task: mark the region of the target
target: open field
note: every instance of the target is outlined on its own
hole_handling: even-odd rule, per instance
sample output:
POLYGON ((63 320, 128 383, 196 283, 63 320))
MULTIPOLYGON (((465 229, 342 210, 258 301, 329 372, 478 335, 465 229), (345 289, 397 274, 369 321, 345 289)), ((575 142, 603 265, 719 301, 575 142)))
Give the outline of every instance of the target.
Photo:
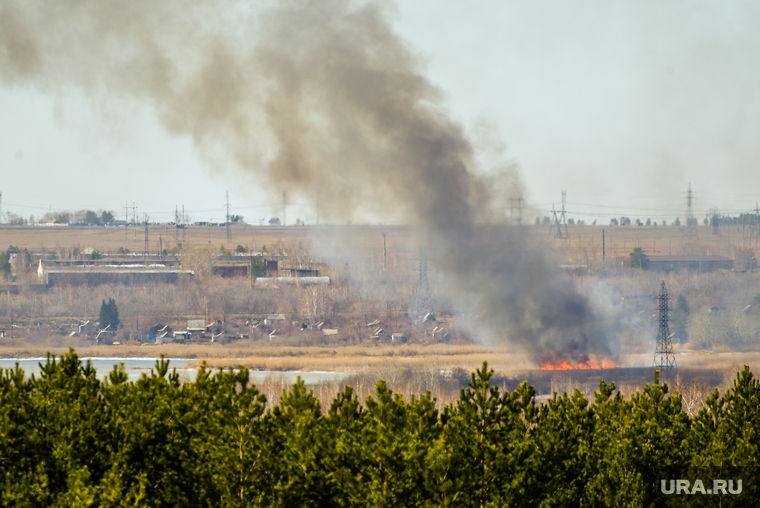
MULTIPOLYGON (((642 247, 649 255, 687 254, 712 254, 732 257, 736 249, 758 249, 758 235, 748 226, 722 226, 716 236, 711 228, 701 226, 697 228, 697 236, 692 239, 687 238, 685 227, 663 226, 604 226, 568 225, 569 239, 556 239, 547 224, 523 226, 524 232, 532 238, 544 240, 570 257, 587 258, 591 261, 602 261, 602 230, 605 231, 606 259, 627 257, 634 247, 642 247)), ((417 238, 412 227, 388 225, 326 226, 254 226, 236 222, 231 227, 233 240, 227 241, 226 228, 217 226, 189 226, 182 231, 167 225, 154 224, 149 226, 149 238, 151 249, 157 249, 160 235, 164 248, 170 249, 176 244, 217 247, 224 245, 229 248, 239 244, 255 249, 280 243, 315 241, 326 244, 337 243, 348 252, 368 256, 377 255, 382 252, 382 231, 387 233, 387 248, 389 253, 414 251, 417 247, 417 238)), ((74 227, 0 226, 0 248, 10 245, 25 247, 31 250, 92 247, 102 252, 115 251, 122 247, 134 252, 143 252, 145 238, 144 227, 74 227)))
MULTIPOLYGON (((226 228, 217 226, 189 226, 183 229, 176 229, 169 225, 149 225, 149 241, 151 251, 157 250, 160 239, 164 248, 170 250, 177 244, 196 247, 211 247, 217 251, 222 244, 229 249, 239 244, 253 250, 259 250, 266 245, 271 252, 278 246, 314 241, 327 245, 335 243, 348 254, 382 252, 382 231, 387 232, 387 248, 392 251, 406 252, 409 248, 416 249, 417 245, 412 228, 403 226, 255 226, 239 223, 231 224, 231 240, 227 241, 226 228)), ((0 226, 0 248, 12 245, 35 251, 92 247, 101 252, 115 252, 121 247, 137 253, 144 252, 145 226, 129 227, 87 227, 0 226)))
MULTIPOLYGON (((190 345, 177 344, 100 346, 72 343, 80 357, 153 358, 163 355, 169 358, 191 359, 189 364, 197 366, 205 361, 211 368, 244 366, 255 370, 286 371, 327 371, 357 373, 381 369, 392 363, 407 368, 434 368, 445 371, 459 368, 471 371, 479 367, 485 361, 498 372, 511 374, 535 369, 539 366, 527 355, 513 352, 506 346, 456 345, 437 344, 425 346, 419 345, 394 345, 378 344, 342 346, 337 345, 296 347, 267 346, 261 347, 260 343, 245 345, 240 341, 232 345, 212 344, 190 345)), ((760 352, 700 351, 682 349, 676 344, 675 349, 678 365, 692 369, 726 369, 735 371, 746 365, 760 373, 760 352)), ((69 351, 67 346, 50 347, 28 344, 10 345, 6 342, 0 346, 0 358, 42 358, 49 352, 59 356, 69 351)), ((622 367, 650 367, 652 360, 652 353, 622 354, 620 361, 622 367)))

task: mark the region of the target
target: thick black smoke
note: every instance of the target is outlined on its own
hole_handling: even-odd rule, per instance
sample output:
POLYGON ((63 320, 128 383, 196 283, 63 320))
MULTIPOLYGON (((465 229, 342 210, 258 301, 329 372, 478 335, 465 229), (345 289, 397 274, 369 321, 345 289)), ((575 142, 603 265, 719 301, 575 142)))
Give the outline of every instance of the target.
POLYGON ((430 261, 445 274, 454 299, 463 309, 478 315, 484 338, 510 342, 546 359, 616 354, 616 339, 606 336, 585 298, 565 279, 556 273, 557 261, 532 244, 520 232, 493 226, 503 223, 507 197, 520 197, 520 182, 513 170, 484 172, 477 166, 472 144, 442 106, 442 93, 425 78, 420 61, 393 31, 385 3, 340 0, 300 0, 277 2, 257 12, 247 11, 246 4, 212 0, 142 1, 74 0, 59 2, 35 0, 5 0, 0 6, 0 81, 7 86, 31 86, 54 95, 75 87, 97 100, 136 100, 150 105, 169 132, 192 137, 199 151, 209 161, 237 167, 265 178, 270 186, 307 197, 319 195, 323 216, 343 219, 367 214, 420 225, 430 261))

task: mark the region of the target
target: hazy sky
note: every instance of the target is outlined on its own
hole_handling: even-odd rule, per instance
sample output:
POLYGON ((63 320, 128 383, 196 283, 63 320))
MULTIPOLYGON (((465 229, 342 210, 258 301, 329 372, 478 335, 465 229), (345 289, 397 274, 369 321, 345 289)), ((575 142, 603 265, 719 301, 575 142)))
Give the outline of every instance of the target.
MULTIPOLYGON (((544 215, 560 203, 561 190, 567 190, 569 216, 607 224, 612 216, 659 220, 684 216, 687 184, 692 183, 697 217, 701 219, 709 206, 733 214, 752 209, 760 198, 760 6, 757 2, 637 1, 491 1, 465 2, 417 0, 398 2, 393 21, 397 30, 427 65, 427 77, 445 92, 452 116, 473 132, 487 126, 506 144, 506 156, 520 166, 529 201, 544 215)), ((269 189, 256 187, 233 171, 211 170, 196 154, 190 139, 166 134, 148 105, 124 101, 91 101, 75 90, 48 95, 34 89, 0 84, 0 188, 3 214, 8 210, 26 217, 52 211, 88 208, 113 210, 123 218, 125 201, 155 220, 171 220, 175 206, 185 206, 194 220, 224 220, 225 191, 230 192, 231 211, 254 223, 281 213, 282 195, 269 189)), ((288 223, 299 218, 313 223, 315 210, 295 204, 288 211, 288 223)))

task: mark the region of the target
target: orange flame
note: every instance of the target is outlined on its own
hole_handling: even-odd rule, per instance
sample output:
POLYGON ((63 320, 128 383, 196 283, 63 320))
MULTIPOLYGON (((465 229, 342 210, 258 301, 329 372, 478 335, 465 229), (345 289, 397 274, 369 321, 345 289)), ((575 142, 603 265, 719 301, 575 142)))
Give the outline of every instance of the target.
POLYGON ((616 361, 612 360, 601 360, 595 361, 584 358, 577 363, 570 363, 564 360, 557 360, 553 362, 549 361, 540 361, 541 369, 544 370, 595 370, 617 368, 621 366, 616 361))

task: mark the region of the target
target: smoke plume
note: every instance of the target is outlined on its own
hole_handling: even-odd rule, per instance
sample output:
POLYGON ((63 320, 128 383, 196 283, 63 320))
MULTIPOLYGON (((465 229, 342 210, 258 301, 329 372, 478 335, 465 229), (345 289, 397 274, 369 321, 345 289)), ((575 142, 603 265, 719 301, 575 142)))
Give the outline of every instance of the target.
POLYGON ((559 261, 533 244, 517 229, 502 227, 508 198, 521 196, 520 180, 512 166, 482 168, 462 127, 448 116, 441 92, 426 79, 421 61, 391 29, 392 8, 385 3, 338 0, 286 0, 252 12, 246 4, 208 0, 151 2, 145 1, 85 0, 50 2, 39 0, 5 0, 0 7, 0 82, 7 86, 29 86, 49 94, 64 94, 73 89, 85 92, 94 102, 135 101, 150 106, 169 132, 192 137, 199 154, 213 165, 237 167, 273 188, 320 201, 322 215, 332 219, 371 216, 419 225, 429 259, 445 276, 455 303, 476 316, 485 340, 510 342, 542 359, 581 358, 583 354, 615 355, 616 341, 595 317, 588 302, 569 281, 556 273, 559 261))

